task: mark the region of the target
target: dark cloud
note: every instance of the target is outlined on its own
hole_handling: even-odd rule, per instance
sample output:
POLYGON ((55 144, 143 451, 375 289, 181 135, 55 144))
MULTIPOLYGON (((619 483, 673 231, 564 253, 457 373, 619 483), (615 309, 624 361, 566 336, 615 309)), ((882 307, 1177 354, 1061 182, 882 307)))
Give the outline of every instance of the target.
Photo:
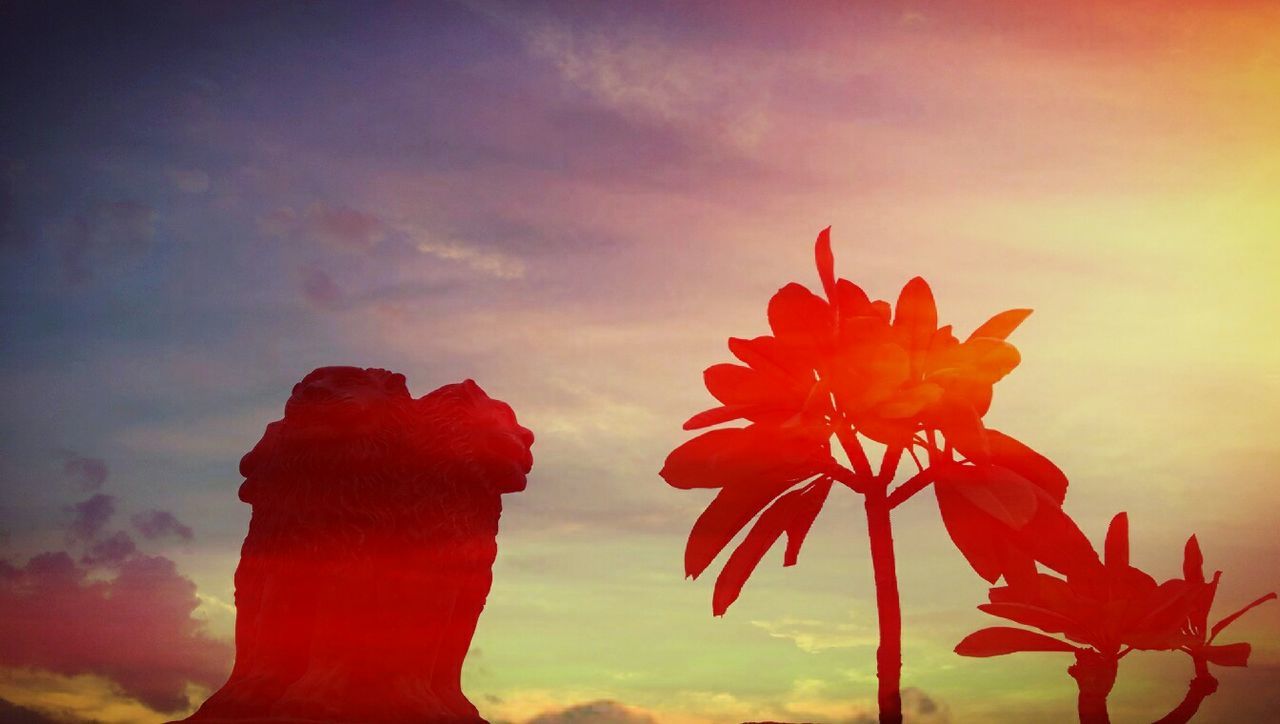
POLYGON ((71 282, 81 282, 89 280, 99 268, 139 257, 149 249, 154 236, 155 210, 149 205, 134 201, 99 202, 54 230, 60 244, 64 275, 71 282))
POLYGON ((208 637, 201 622, 191 616, 199 604, 194 583, 178 573, 175 564, 168 558, 134 554, 121 561, 110 579, 90 575, 94 569, 77 563, 66 551, 40 553, 20 568, 0 561, 0 665, 41 669, 68 676, 95 674, 116 682, 122 692, 161 712, 175 712, 189 707, 186 691, 188 682, 214 688, 223 681, 230 667, 231 644, 208 637))
POLYGON ((654 717, 611 700, 598 700, 554 711, 543 713, 527 721, 526 724, 658 724, 654 717))
POLYGON ((66 459, 63 466, 64 474, 86 491, 98 491, 106 481, 109 475, 109 468, 103 459, 73 455, 69 455, 66 459))
POLYGON ((115 533, 94 543, 86 554, 81 558, 81 562, 88 565, 117 566, 138 552, 136 544, 130 536, 124 531, 116 531, 115 533))
POLYGON ((7 724, 59 724, 59 720, 51 718, 37 711, 16 704, 0 698, 0 722, 7 724))
POLYGON ((176 538, 188 542, 194 540, 194 534, 191 528, 177 519, 171 512, 157 509, 153 509, 133 515, 131 521, 135 529, 147 540, 152 540, 168 537, 176 538))
MULTIPOLYGON (((946 705, 916 687, 908 687, 901 690, 904 724, 949 724, 952 720, 949 709, 946 705)), ((849 720, 846 724, 876 724, 879 720, 878 714, 874 712, 860 714, 849 720)))
MULTIPOLYGON (((116 497, 99 492, 64 509, 72 515, 67 524, 67 539, 72 550, 46 551, 20 565, 0 558, 0 667, 27 668, 65 676, 94 675, 110 680, 121 692, 162 713, 188 709, 187 688, 192 684, 213 688, 223 681, 230 667, 232 648, 230 643, 209 637, 204 622, 192 616, 200 604, 193 581, 180 574, 173 560, 140 552, 134 539, 125 530, 106 531, 117 509, 116 497)), ((192 530, 167 511, 151 509, 133 516, 132 523, 147 540, 169 537, 192 540, 192 530)), ((0 708, 0 721, 9 721, 4 710, 0 708)))
POLYGON ((114 515, 116 508, 116 500, 114 496, 98 493, 80 502, 66 507, 66 511, 73 514, 73 518, 68 527, 68 533, 70 537, 83 541, 92 540, 98 536, 114 515))

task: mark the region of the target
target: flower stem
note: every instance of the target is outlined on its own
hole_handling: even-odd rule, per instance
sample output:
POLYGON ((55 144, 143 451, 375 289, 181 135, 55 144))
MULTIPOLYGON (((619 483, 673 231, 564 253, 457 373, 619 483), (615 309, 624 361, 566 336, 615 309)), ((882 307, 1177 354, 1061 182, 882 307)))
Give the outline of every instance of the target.
POLYGON ((1194 658, 1195 676, 1191 681, 1184 699, 1168 714, 1156 722, 1156 724, 1185 724, 1195 715, 1204 699, 1216 692, 1218 685, 1217 680, 1209 673, 1206 661, 1202 658, 1194 658))
POLYGON ((1068 668, 1068 672, 1077 682, 1079 690, 1078 703, 1079 721, 1083 724, 1110 724, 1107 706, 1107 698, 1115 682, 1118 664, 1116 659, 1091 650, 1078 650, 1076 654, 1076 663, 1068 668))
POLYGON ((901 614, 890 512, 887 490, 901 456, 901 449, 887 451, 877 485, 865 494, 865 504, 876 593, 879 633, 879 645, 877 651, 877 664, 879 719, 882 724, 900 724, 902 720, 900 684, 902 662, 901 649, 901 614))
POLYGON ((935 481, 937 471, 933 466, 923 470, 893 490, 888 496, 888 503, 890 508, 894 508, 903 503, 935 481))

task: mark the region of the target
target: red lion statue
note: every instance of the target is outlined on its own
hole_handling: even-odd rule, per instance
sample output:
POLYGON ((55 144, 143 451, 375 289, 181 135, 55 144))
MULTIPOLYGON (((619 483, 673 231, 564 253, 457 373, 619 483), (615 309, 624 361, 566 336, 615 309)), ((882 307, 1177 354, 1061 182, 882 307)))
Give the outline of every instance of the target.
POLYGON ((487 396, 473 380, 445 386, 415 400, 408 391, 404 376, 380 369, 328 367, 315 370, 294 387, 283 418, 268 425, 261 441, 242 460, 240 498, 254 509, 236 575, 236 661, 229 679, 187 722, 484 722, 460 688, 460 671, 491 585, 502 494, 523 490, 532 464, 532 433, 518 424, 511 407, 487 396))

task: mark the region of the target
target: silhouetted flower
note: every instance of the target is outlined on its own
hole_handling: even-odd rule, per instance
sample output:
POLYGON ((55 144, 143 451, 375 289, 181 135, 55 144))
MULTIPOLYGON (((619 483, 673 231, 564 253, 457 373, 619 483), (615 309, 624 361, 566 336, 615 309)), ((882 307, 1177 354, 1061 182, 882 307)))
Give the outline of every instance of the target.
POLYGON ((1251 650, 1250 644, 1243 642, 1223 645, 1214 643, 1217 636, 1229 625, 1250 609, 1276 597, 1275 593, 1268 593, 1219 621, 1210 628, 1208 621, 1209 613, 1215 598, 1222 571, 1216 571, 1211 581, 1205 579, 1203 568, 1203 557, 1197 539, 1193 534, 1188 540, 1184 549, 1183 579, 1191 589, 1189 609, 1180 629, 1173 638, 1172 646, 1188 654, 1192 659, 1194 674, 1183 700, 1167 715, 1156 724, 1181 724, 1189 721, 1196 714, 1203 700, 1217 691, 1219 682, 1210 672, 1208 664, 1237 667, 1246 666, 1251 650))
POLYGON ((1196 536, 1190 536, 1184 550, 1184 580, 1194 587, 1189 615, 1183 623, 1181 649, 1196 659, 1224 666, 1246 666, 1251 647, 1248 643, 1214 644, 1216 637, 1228 626, 1250 609, 1277 597, 1274 592, 1266 594, 1209 627, 1208 621, 1209 614, 1215 598, 1222 571, 1216 571, 1211 580, 1206 580, 1203 570, 1203 558, 1196 536))
MULTIPOLYGON (((1047 633, 1056 634, 1108 656, 1118 656, 1123 648, 1150 649, 1172 649, 1177 647, 1177 636, 1186 613, 1190 610, 1190 586, 1178 578, 1159 584, 1148 574, 1129 564, 1127 516, 1123 512, 1114 518, 1108 530, 1104 562, 1099 566, 1081 569, 1065 579, 1039 572, 1025 577, 1014 575, 1012 583, 990 589, 990 602, 978 607, 986 613, 1038 628, 1047 633)), ((957 646, 957 652, 969 656, 989 656, 1024 650, 1015 645, 1005 650, 999 643, 1010 635, 1005 628, 979 630, 957 646)), ((1077 646, 1057 641, 1063 650, 1077 650, 1077 646)), ((1008 640, 1015 643, 1035 640, 1024 637, 1008 640)))
POLYGON ((1031 312, 1020 308, 1003 312, 982 325, 962 343, 953 335, 950 325, 939 328, 934 298, 927 282, 916 276, 903 287, 890 324, 887 304, 869 302, 858 287, 840 280, 836 289, 843 289, 841 334, 829 371, 834 396, 858 431, 883 444, 908 446, 914 431, 936 429, 967 456, 981 456, 986 450, 981 420, 991 405, 993 385, 1016 367, 1020 360, 1019 352, 1005 339, 1031 312))
MULTIPOLYGON (((745 418, 747 426, 706 431, 672 451, 660 475, 675 488, 724 488, 690 533, 685 572, 695 578, 746 524, 777 498, 780 509, 753 530, 731 570, 749 574, 769 545, 781 535, 784 513, 795 505, 784 493, 805 483, 824 499, 833 478, 859 491, 875 485, 858 434, 900 450, 924 447, 933 465, 914 487, 895 492, 889 505, 897 505, 929 482, 935 482, 940 511, 949 534, 975 570, 994 583, 1008 567, 1029 565, 1033 558, 1065 574, 1071 562, 1094 555, 1086 539, 1060 509, 1068 480, 1054 464, 1014 438, 984 427, 981 419, 990 407, 993 385, 1019 363, 1019 353, 1006 339, 1031 312, 1018 308, 995 315, 961 343, 947 326, 939 328, 933 293, 920 277, 906 283, 895 308, 883 300, 872 300, 852 281, 835 277, 829 230, 824 229, 815 243, 815 258, 823 297, 798 283, 785 284, 769 301, 767 315, 771 336, 729 339, 729 350, 739 362, 716 364, 704 370, 704 384, 720 405, 693 416, 683 426, 691 431, 745 418), (830 455, 829 437, 838 435, 856 470, 843 469, 830 455), (941 431, 947 445, 935 444, 932 431, 941 431)), ((808 506, 799 520, 813 521, 808 506)), ((714 604, 718 614, 729 604, 714 604)), ((718 603, 733 598, 717 594, 718 603)))
POLYGON ((880 619, 879 700, 882 722, 900 721, 900 621, 890 511, 930 484, 935 485, 941 515, 951 537, 975 570, 992 582, 1017 570, 1034 569, 1036 560, 1064 574, 1099 563, 1090 544, 1061 509, 1068 479, 1051 461, 1015 439, 983 425, 995 384, 1019 364, 1020 355, 1006 339, 1031 312, 1019 308, 997 314, 961 342, 947 326, 940 327, 930 286, 917 276, 904 286, 895 305, 871 298, 850 280, 836 278, 828 228, 817 236, 815 256, 822 296, 795 282, 780 288, 768 302, 767 316, 771 334, 751 339, 730 338, 729 349, 740 363, 712 365, 703 372, 707 389, 720 404, 690 418, 684 426, 688 431, 746 419, 746 427, 710 429, 674 449, 660 473, 673 488, 720 488, 690 532, 685 551, 685 574, 697 578, 754 518, 754 523, 729 557, 714 586, 713 613, 723 615, 767 551, 785 534, 784 565, 791 565, 835 481, 864 496, 880 619), (903 455, 910 455, 919 473, 890 491, 903 455), (874 472, 863 445, 863 438, 885 445, 879 472, 874 472), (848 458, 848 468, 832 456, 830 439, 834 434, 848 458), (922 464, 916 448, 923 449, 929 467, 922 464))
POLYGON ((1129 564, 1128 517, 1122 512, 1113 519, 1107 533, 1103 560, 1095 566, 1083 561, 1064 579, 1030 569, 1007 574, 1008 585, 990 589, 989 602, 978 607, 986 613, 1040 630, 993 626, 968 635, 955 649, 960 656, 987 657, 1026 651, 1060 651, 1076 654, 1076 663, 1068 670, 1080 686, 1081 721, 1105 721, 1105 700, 1113 685, 1119 659, 1133 649, 1168 650, 1180 647, 1182 626, 1192 608, 1196 587, 1180 578, 1159 584, 1149 575, 1129 564))

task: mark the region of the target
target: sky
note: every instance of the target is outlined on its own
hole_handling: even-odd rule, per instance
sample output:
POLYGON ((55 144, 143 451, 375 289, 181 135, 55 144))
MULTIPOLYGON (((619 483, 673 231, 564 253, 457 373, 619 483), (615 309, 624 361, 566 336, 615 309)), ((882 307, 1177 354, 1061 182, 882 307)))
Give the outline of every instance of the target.
MULTIPOLYGON (((729 357, 726 338, 766 334, 765 302, 791 280, 816 288, 812 240, 831 224, 838 273, 889 300, 915 274, 931 282, 943 318, 965 332, 1003 308, 1035 308, 1015 337, 1023 364, 999 385, 987 422, 1050 455, 1072 479, 1065 507, 1097 544, 1115 512, 1129 512, 1135 562, 1159 578, 1179 576, 1183 541, 1197 533, 1210 570, 1224 570, 1216 616, 1277 588, 1280 394, 1280 7, 1262 2, 1019 3, 451 3, 4 3, 0 14, 0 530, 0 573, 29 575, 46 587, 7 599, 44 628, 0 627, 0 705, 44 721, 159 722, 192 710, 231 670, 233 575, 251 511, 236 498, 238 460, 281 413, 291 385, 318 365, 347 364, 401 371, 415 396, 470 376, 537 434, 528 491, 505 497, 495 581, 464 672, 464 689, 489 720, 528 724, 580 721, 703 724, 749 720, 863 722, 874 712, 875 606, 859 500, 835 490, 794 568, 772 551, 725 618, 711 616, 711 578, 683 580, 682 545, 709 492, 672 490, 656 475, 688 415, 711 406, 700 371, 729 357)), ((920 723, 1069 720, 1076 696, 1062 654, 963 659, 951 650, 968 632, 997 622, 976 610, 987 590, 947 538, 930 495, 921 495, 896 513, 908 720, 920 723)), ((1248 669, 1225 669, 1198 722, 1261 721, 1280 713, 1280 605, 1268 604, 1232 625, 1232 638, 1254 644, 1248 669)), ((1182 654, 1144 653, 1125 658, 1111 705, 1116 721, 1151 721, 1182 698, 1191 669, 1182 654)))

